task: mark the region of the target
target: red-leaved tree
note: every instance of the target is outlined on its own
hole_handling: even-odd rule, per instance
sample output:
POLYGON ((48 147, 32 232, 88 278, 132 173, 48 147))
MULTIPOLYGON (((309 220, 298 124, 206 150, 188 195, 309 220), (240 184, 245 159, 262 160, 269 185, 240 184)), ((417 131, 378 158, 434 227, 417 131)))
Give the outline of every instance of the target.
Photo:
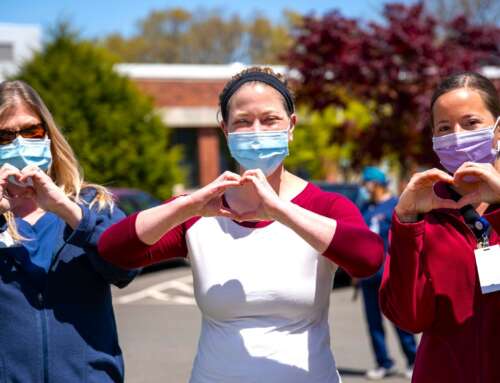
POLYGON ((336 10, 321 17, 307 16, 294 31, 295 43, 286 56, 289 67, 298 71, 302 77, 296 92, 299 102, 305 103, 316 109, 321 109, 329 105, 343 105, 347 95, 363 100, 376 102, 375 120, 370 129, 357 130, 348 122, 334 140, 357 142, 358 149, 351 163, 355 166, 378 161, 386 155, 396 155, 403 167, 416 163, 424 165, 435 163, 430 137, 429 120, 429 103, 432 92, 442 78, 454 72, 468 70, 479 70, 486 65, 500 65, 500 27, 472 25, 463 15, 445 24, 439 24, 438 18, 426 11, 423 3, 408 5, 393 3, 385 6, 383 13, 384 22, 363 24, 357 20, 344 17, 336 10))

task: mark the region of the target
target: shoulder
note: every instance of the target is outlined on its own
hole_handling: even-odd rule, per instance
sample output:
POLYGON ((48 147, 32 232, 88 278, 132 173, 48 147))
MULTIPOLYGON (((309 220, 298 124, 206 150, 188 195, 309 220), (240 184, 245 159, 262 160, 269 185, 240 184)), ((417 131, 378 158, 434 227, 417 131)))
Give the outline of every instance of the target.
POLYGON ((96 188, 89 186, 82 188, 82 190, 80 192, 79 197, 84 201, 88 203, 89 203, 97 196, 98 192, 96 188))

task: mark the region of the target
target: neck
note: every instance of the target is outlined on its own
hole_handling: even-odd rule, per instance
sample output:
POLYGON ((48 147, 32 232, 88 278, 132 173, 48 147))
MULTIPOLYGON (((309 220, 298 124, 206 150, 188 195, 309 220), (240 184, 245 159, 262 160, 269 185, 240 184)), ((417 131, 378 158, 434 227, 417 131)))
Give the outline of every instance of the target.
POLYGON ((33 214, 34 213, 38 213, 42 211, 42 209, 38 207, 38 206, 34 200, 30 199, 22 199, 19 201, 15 201, 14 203, 15 207, 12 209, 12 213, 16 216, 21 218, 25 218, 33 214))

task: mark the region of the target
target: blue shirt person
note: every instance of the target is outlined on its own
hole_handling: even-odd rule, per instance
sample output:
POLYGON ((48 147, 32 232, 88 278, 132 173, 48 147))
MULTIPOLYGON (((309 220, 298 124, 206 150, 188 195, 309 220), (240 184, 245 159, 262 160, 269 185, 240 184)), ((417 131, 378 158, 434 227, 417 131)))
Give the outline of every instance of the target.
MULTIPOLYGON (((377 380, 396 373, 397 371, 387 349, 385 338, 385 333, 378 298, 378 291, 380 287, 383 271, 383 266, 374 276, 361 280, 361 288, 363 296, 365 316, 367 323, 372 347, 378 367, 367 371, 366 378, 373 380, 377 380)), ((375 167, 365 167, 362 174, 362 183, 369 196, 369 200, 362 209, 363 217, 369 228, 383 238, 385 253, 388 249, 389 233, 393 211, 398 201, 396 197, 392 195, 388 187, 389 182, 384 172, 375 167)), ((397 332, 401 347, 405 355, 407 362, 406 376, 410 379, 416 353, 416 342, 414 336, 394 326, 397 332)))
POLYGON ((122 288, 133 279, 137 271, 125 271, 106 262, 98 255, 97 242, 103 231, 113 223, 123 218, 124 214, 115 207, 110 196, 102 186, 84 182, 71 148, 62 135, 45 105, 34 89, 19 80, 0 83, 0 382, 46 382, 56 383, 79 382, 124 382, 124 370, 122 354, 119 346, 111 298, 110 283, 122 288))

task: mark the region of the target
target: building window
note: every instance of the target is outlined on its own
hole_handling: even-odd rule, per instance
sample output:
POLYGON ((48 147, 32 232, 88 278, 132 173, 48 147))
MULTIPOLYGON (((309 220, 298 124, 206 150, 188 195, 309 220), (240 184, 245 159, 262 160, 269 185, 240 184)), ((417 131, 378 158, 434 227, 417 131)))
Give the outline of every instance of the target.
POLYGON ((0 42, 0 61, 13 61, 14 59, 14 48, 12 43, 0 42))

